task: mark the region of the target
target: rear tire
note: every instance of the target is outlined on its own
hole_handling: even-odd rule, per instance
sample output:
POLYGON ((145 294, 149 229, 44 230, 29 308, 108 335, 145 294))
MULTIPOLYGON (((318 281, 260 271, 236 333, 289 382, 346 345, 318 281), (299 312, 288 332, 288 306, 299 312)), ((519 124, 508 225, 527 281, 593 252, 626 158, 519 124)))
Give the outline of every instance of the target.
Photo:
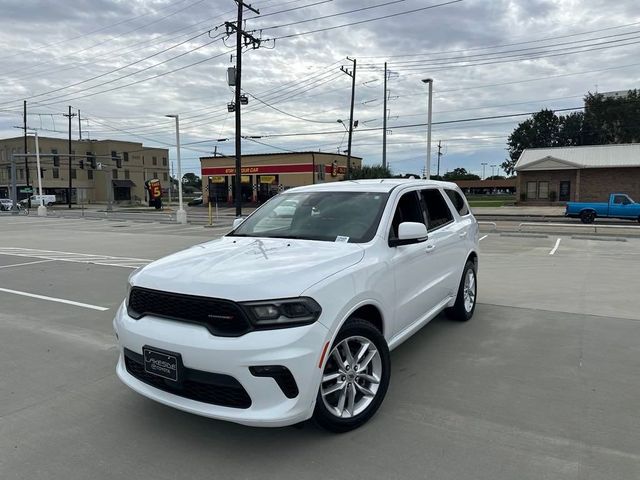
POLYGON ((583 224, 589 224, 594 223, 595 219, 595 213, 592 211, 584 211, 580 213, 580 218, 583 224))
POLYGON ((477 295, 477 275, 475 263, 470 260, 466 263, 459 286, 458 292, 454 306, 449 308, 445 312, 449 318, 459 321, 467 321, 472 318, 475 310, 477 295))
POLYGON ((390 355, 386 340, 378 329, 369 322, 358 318, 352 318, 342 327, 329 351, 323 371, 323 377, 318 391, 313 418, 318 425, 332 432, 341 433, 356 429, 368 421, 380 407, 387 391, 390 377, 390 355))

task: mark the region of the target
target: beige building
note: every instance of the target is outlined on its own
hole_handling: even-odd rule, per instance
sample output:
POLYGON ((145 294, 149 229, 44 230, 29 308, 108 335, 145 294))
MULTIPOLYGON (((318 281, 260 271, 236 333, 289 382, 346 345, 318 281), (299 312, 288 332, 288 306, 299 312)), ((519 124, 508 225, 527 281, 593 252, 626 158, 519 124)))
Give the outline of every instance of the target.
POLYGON ((557 202, 564 203, 568 201, 585 202, 607 202, 611 193, 625 193, 637 201, 640 197, 640 144, 613 144, 603 145, 525 149, 514 167, 517 172, 517 198, 521 204, 552 204, 557 202))
MULTIPOLYGON (((154 178, 160 179, 163 189, 169 187, 169 162, 167 149, 143 147, 142 143, 111 140, 72 140, 71 145, 71 172, 69 169, 68 140, 59 138, 39 137, 39 148, 42 156, 41 161, 43 194, 56 194, 56 202, 61 203, 68 203, 69 175, 71 176, 72 186, 71 197, 72 203, 103 203, 109 201, 109 192, 116 203, 138 203, 146 200, 145 181, 154 178), (121 157, 121 168, 117 167, 117 157, 121 157)), ((22 154, 24 150, 24 136, 0 140, 0 197, 8 197, 10 193, 11 176, 10 163, 13 154, 22 154)), ((27 186, 27 176, 24 157, 16 158, 16 173, 18 192, 27 186)), ((28 159, 29 183, 37 194, 37 175, 36 160, 35 156, 28 159)), ((35 138, 29 135, 27 147, 29 153, 35 153, 35 138)), ((27 193, 18 193, 19 199, 28 197, 27 193)))
MULTIPOLYGON (((344 180, 347 168, 347 156, 338 154, 315 152, 294 152, 288 153, 242 155, 242 197, 244 202, 262 202, 281 191, 294 187, 312 184, 344 180)), ((210 176, 213 193, 219 202, 233 202, 235 179, 235 157, 200 157, 203 185, 203 202, 208 203, 208 182, 210 176)), ((351 156, 352 167, 361 168, 362 158, 351 156)))

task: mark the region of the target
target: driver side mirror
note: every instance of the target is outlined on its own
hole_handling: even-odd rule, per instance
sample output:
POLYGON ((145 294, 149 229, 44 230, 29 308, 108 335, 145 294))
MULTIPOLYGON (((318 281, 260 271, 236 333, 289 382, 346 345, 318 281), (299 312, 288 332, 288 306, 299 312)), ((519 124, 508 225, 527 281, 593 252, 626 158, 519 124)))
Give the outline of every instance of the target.
POLYGON ((389 245, 392 247, 414 244, 423 242, 427 240, 428 236, 427 228, 423 223, 417 222, 401 222, 398 228, 398 238, 389 240, 389 245))
POLYGON ((245 218, 244 217, 241 217, 234 219, 233 223, 233 227, 231 227, 235 230, 238 227, 244 222, 245 218))

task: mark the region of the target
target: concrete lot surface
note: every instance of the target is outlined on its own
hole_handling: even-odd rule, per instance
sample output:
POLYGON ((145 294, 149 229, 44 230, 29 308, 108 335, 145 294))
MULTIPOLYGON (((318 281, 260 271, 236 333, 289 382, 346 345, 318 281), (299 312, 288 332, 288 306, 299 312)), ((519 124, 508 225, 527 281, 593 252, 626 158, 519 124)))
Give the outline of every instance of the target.
POLYGON ((479 280, 479 302, 474 319, 464 325, 439 317, 392 353, 392 377, 388 395, 377 415, 364 428, 335 436, 306 423, 303 428, 257 429, 207 419, 173 410, 141 397, 121 384, 114 371, 117 354, 110 321, 124 295, 127 276, 135 267, 166 254, 222 235, 227 229, 137 222, 2 216, 0 222, 0 480, 203 479, 571 479, 640 479, 640 315, 637 309, 640 260, 640 238, 575 238, 565 233, 517 236, 487 232, 482 235, 479 280))

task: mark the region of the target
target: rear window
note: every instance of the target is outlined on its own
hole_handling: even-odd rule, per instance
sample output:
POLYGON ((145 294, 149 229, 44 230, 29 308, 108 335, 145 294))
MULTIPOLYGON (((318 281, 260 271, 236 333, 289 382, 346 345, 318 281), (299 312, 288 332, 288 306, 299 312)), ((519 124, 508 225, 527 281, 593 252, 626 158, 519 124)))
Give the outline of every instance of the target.
POLYGON ((461 195, 457 191, 453 190, 445 189, 445 192, 460 215, 464 216, 470 213, 466 203, 461 195))

